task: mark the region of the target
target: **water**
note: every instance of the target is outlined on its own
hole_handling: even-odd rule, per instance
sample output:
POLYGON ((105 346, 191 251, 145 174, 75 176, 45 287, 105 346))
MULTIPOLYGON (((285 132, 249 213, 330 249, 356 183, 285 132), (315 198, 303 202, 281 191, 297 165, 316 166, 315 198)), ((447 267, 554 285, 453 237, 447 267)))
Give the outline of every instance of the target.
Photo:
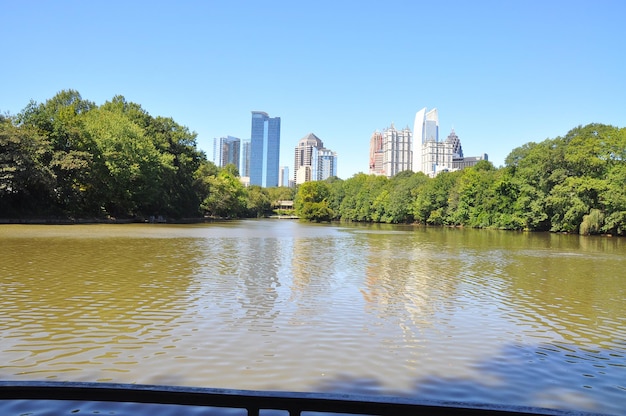
POLYGON ((251 220, 216 224, 186 225, 159 224, 42 226, 0 225, 0 380, 88 381, 199 386, 223 388, 331 392, 404 396, 426 399, 497 403, 626 414, 626 240, 615 238, 376 225, 314 225, 285 220, 251 220))

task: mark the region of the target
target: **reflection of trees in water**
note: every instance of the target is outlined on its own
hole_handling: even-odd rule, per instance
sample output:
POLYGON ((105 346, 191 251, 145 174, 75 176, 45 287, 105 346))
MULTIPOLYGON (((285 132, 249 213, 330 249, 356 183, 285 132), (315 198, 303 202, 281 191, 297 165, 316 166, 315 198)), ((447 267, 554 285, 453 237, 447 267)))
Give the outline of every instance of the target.
POLYGON ((417 240, 415 235, 410 233, 392 234, 366 233, 364 239, 366 244, 364 248, 366 261, 365 274, 365 288, 360 289, 367 307, 376 311, 382 319, 396 317, 404 330, 411 332, 410 328, 416 331, 425 326, 430 326, 437 307, 441 305, 444 299, 454 294, 455 283, 445 275, 450 275, 450 262, 440 253, 432 252, 431 248, 417 240), (408 318, 409 322, 403 321, 408 318), (440 302, 434 300, 439 298, 440 302))
POLYGON ((263 331, 273 328, 275 324, 275 320, 280 313, 280 309, 276 304, 278 297, 278 288, 281 284, 279 274, 280 265, 278 253, 280 249, 277 238, 249 238, 241 248, 239 259, 238 284, 240 295, 237 299, 245 313, 246 318, 242 321, 253 330, 263 331))
POLYGON ((201 279, 202 291, 201 302, 207 319, 214 320, 216 325, 233 324, 261 331, 274 327, 274 321, 281 311, 277 304, 279 297, 278 291, 282 283, 279 274, 281 266, 281 253, 284 249, 275 237, 260 237, 243 235, 233 238, 220 236, 203 241, 205 254, 202 268, 198 272, 201 279))
POLYGON ((337 251, 335 238, 311 237, 299 236, 294 239, 291 254, 291 267, 289 271, 291 278, 291 288, 289 302, 295 302, 296 310, 293 315, 292 324, 308 322, 316 316, 324 315, 332 305, 331 281, 338 278, 335 269, 337 257, 343 255, 337 251))

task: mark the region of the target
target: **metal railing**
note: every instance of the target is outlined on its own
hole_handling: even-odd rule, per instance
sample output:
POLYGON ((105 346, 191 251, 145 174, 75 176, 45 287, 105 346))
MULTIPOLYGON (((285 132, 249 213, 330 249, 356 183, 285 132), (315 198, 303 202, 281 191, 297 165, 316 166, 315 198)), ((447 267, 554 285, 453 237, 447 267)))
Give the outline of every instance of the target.
POLYGON ((288 412, 290 416, 298 416, 305 412, 323 412, 335 414, 362 415, 557 415, 590 415, 590 413, 518 406, 479 404, 455 402, 423 401, 395 397, 365 396, 345 394, 311 393, 237 390, 193 387, 99 383, 65 382, 40 382, 0 381, 0 400, 59 401, 134 403, 166 405, 214 407, 246 410, 248 415, 258 416, 262 410, 278 410, 288 412))

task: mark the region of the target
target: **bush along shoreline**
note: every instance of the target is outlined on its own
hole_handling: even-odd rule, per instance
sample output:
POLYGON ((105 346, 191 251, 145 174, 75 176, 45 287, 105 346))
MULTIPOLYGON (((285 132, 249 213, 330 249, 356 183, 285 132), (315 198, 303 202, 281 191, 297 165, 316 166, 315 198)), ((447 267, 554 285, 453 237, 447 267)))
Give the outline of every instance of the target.
POLYGON ((65 90, 41 104, 32 101, 17 115, 0 115, 0 223, 26 223, 153 222, 199 222, 218 219, 269 217, 277 213, 277 201, 294 200, 294 216, 306 221, 341 221, 409 224, 611 235, 626 235, 626 129, 597 123, 575 127, 564 136, 526 144, 511 151, 502 167, 496 168, 488 160, 461 171, 441 173, 433 178, 406 170, 391 178, 359 173, 345 180, 334 177, 327 180, 300 184, 297 189, 244 186, 234 165, 216 167, 196 145, 197 134, 168 117, 152 116, 139 105, 119 95, 99 106, 85 99, 75 90, 65 90))

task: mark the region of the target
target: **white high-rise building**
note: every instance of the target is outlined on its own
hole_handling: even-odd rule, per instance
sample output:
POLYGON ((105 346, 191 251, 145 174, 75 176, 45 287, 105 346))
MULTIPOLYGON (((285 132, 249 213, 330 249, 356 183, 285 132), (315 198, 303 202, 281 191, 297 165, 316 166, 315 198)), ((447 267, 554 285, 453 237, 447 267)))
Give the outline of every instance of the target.
POLYGON ((337 153, 328 149, 323 148, 318 151, 318 174, 319 180, 323 180, 327 179, 331 177, 337 176, 337 153))
POLYGON ((291 187, 290 183, 289 168, 288 166, 281 166, 279 172, 279 182, 278 186, 281 187, 291 187))
POLYGON ((398 173, 403 171, 412 169, 412 149, 411 151, 412 135, 411 130, 407 127, 400 131, 396 129, 392 122, 391 127, 384 129, 382 133, 375 131, 370 140, 370 174, 383 175, 389 177, 393 177, 398 173))
POLYGON ((422 172, 429 174, 436 171, 436 166, 433 166, 431 158, 427 153, 429 148, 424 148, 426 143, 430 142, 430 149, 434 148, 432 143, 438 143, 438 131, 439 127, 438 112, 436 108, 428 111, 425 107, 416 113, 414 124, 412 166, 413 172, 422 172))
POLYGON ((437 109, 433 109, 427 112, 426 107, 417 112, 415 119, 413 141, 413 172, 422 172, 430 176, 434 176, 443 171, 452 171, 475 165, 481 160, 487 160, 487 153, 477 157, 464 157, 460 140, 453 129, 448 137, 443 141, 438 141, 439 125, 437 109))
POLYGON ((324 148, 323 142, 316 136, 312 132, 299 141, 298 145, 295 147, 294 170, 294 179, 296 184, 299 184, 310 181, 323 180, 336 175, 337 169, 337 154, 328 149, 324 148))
POLYGON ((392 122, 390 128, 383 130, 383 170, 388 177, 393 177, 398 173, 407 170, 411 170, 412 163, 411 140, 411 130, 407 127, 400 131, 396 130, 392 122))

